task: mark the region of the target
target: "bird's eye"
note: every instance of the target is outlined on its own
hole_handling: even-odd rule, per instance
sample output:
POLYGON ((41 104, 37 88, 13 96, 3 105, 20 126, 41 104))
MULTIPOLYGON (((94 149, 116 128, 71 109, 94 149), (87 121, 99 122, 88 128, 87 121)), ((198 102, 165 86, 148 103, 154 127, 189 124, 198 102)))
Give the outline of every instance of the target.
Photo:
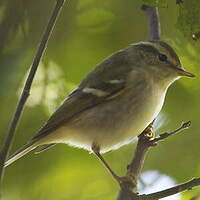
POLYGON ((163 62, 166 62, 168 60, 166 55, 162 54, 159 54, 159 60, 163 62))

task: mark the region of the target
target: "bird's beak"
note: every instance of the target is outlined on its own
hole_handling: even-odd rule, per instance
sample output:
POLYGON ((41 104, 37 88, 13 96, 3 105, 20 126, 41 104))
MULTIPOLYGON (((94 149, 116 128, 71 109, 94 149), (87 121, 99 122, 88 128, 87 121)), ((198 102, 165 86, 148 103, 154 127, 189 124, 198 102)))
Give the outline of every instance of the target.
POLYGON ((195 75, 189 72, 188 72, 181 68, 177 68, 178 72, 178 73, 180 76, 184 76, 194 78, 195 76, 195 75))

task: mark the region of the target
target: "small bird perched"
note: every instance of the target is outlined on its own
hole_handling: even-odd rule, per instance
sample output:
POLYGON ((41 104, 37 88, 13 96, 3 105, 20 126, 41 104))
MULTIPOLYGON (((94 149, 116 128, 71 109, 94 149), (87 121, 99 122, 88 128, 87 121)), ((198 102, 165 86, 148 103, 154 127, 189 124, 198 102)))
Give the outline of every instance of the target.
POLYGON ((46 123, 30 141, 7 159, 5 166, 7 166, 27 153, 33 150, 38 153, 58 143, 65 143, 77 147, 83 148, 96 154, 115 178, 119 181, 119 177, 117 177, 103 158, 101 154, 120 147, 131 142, 135 136, 140 135, 144 130, 156 117, 159 113, 163 105, 166 93, 169 86, 176 80, 183 76, 194 77, 194 75, 184 70, 178 57, 174 50, 166 43, 162 41, 148 41, 146 42, 141 42, 131 45, 127 48, 119 51, 107 58, 85 77, 76 90, 74 90, 56 111, 52 115, 46 123))

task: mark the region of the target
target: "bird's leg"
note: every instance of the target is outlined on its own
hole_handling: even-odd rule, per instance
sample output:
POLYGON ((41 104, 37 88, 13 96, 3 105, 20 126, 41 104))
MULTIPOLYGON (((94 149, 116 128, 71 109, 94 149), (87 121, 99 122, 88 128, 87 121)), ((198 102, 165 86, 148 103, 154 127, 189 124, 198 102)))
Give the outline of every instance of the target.
POLYGON ((99 159, 103 164, 108 171, 110 172, 114 179, 118 179, 118 177, 108 164, 100 153, 100 149, 98 145, 94 144, 92 146, 92 150, 93 152, 99 159))
POLYGON ((93 152, 99 159, 103 164, 105 167, 110 173, 114 179, 118 182, 120 186, 125 182, 130 183, 128 184, 133 184, 133 180, 132 179, 130 175, 130 177, 128 176, 123 176, 121 177, 117 175, 116 174, 111 168, 103 157, 100 153, 100 147, 98 145, 94 144, 92 146, 92 150, 93 152))

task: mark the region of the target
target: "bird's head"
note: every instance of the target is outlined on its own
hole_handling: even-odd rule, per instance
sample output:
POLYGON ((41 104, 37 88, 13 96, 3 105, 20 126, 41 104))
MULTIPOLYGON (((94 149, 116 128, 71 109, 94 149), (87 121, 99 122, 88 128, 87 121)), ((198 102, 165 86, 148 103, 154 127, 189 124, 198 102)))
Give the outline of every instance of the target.
POLYGON ((186 71, 185 70, 181 64, 180 60, 173 48, 166 43, 162 41, 150 41, 146 42, 140 42, 135 44, 130 47, 130 57, 132 47, 133 52, 138 55, 133 59, 138 59, 139 61, 138 67, 156 80, 160 80, 164 81, 169 82, 169 84, 173 82, 177 79, 184 76, 187 77, 193 77, 195 76, 191 73, 186 71))

